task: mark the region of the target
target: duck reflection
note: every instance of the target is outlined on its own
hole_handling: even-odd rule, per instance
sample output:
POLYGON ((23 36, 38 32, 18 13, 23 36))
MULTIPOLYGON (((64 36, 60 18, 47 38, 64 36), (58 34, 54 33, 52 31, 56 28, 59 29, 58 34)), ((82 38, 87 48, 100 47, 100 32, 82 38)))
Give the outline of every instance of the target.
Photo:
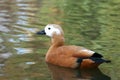
POLYGON ((46 63, 48 64, 48 68, 49 68, 52 74, 53 80, 110 80, 112 79, 108 76, 102 73, 98 68, 93 70, 94 69, 90 70, 85 70, 73 69, 65 68, 57 66, 50 64, 46 63))

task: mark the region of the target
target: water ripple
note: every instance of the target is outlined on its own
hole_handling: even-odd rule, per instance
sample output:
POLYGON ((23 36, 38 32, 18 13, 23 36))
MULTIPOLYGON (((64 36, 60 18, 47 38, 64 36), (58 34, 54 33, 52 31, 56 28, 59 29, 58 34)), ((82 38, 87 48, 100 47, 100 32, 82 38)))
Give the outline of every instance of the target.
POLYGON ((12 57, 12 53, 8 52, 6 53, 0 53, 0 59, 6 59, 10 57, 11 55, 12 57))
POLYGON ((33 52, 33 48, 15 48, 15 50, 16 50, 18 55, 27 54, 28 53, 32 53, 33 52))

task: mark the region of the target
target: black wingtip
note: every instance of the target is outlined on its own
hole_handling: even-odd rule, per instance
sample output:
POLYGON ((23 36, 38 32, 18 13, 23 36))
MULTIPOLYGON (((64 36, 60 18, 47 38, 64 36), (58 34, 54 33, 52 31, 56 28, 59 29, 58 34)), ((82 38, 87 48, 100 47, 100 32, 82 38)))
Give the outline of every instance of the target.
POLYGON ((82 58, 78 58, 76 62, 79 63, 81 63, 83 59, 82 58))
POLYGON ((107 63, 111 63, 111 60, 106 60, 105 62, 107 63))
POLYGON ((103 62, 107 63, 110 63, 111 61, 112 60, 107 60, 100 58, 90 57, 91 60, 95 61, 95 63, 105 63, 103 62))
POLYGON ((101 58, 104 57, 100 54, 96 52, 90 57, 94 57, 101 58))
POLYGON ((78 63, 78 66, 75 68, 79 68, 83 60, 83 58, 78 58, 76 62, 78 63))

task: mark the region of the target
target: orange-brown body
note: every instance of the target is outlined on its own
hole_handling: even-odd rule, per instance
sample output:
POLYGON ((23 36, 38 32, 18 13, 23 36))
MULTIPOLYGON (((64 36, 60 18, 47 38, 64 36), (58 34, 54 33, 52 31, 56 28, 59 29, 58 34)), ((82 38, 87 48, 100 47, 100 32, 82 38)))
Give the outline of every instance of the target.
POLYGON ((73 68, 77 68, 79 64, 80 66, 80 68, 93 68, 98 66, 100 64, 98 63, 93 63, 95 62, 90 59, 85 59, 80 63, 82 64, 80 64, 76 62, 78 58, 88 58, 94 54, 90 52, 92 51, 88 52, 90 51, 89 50, 79 46, 72 45, 66 46, 68 45, 64 45, 64 39, 63 35, 61 35, 59 36, 54 34, 54 37, 52 39, 52 44, 48 51, 46 55, 46 62, 61 66, 66 67, 73 68), (88 51, 84 51, 84 50, 88 50, 88 51))
POLYGON ((65 67, 74 68, 97 68, 101 63, 106 62, 110 62, 101 58, 103 56, 99 54, 80 46, 70 45, 64 45, 64 40, 65 42, 64 35, 62 28, 58 25, 52 24, 48 24, 45 28, 45 30, 37 33, 38 34, 45 34, 51 37, 51 41, 52 43, 47 53, 45 58, 46 62, 56 65, 65 67))

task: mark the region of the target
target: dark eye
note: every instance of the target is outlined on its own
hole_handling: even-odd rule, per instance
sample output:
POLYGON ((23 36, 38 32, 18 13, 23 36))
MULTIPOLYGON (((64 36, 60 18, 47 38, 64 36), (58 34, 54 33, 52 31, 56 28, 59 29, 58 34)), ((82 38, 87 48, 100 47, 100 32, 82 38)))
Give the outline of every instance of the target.
POLYGON ((48 28, 49 31, 51 28, 48 28))

